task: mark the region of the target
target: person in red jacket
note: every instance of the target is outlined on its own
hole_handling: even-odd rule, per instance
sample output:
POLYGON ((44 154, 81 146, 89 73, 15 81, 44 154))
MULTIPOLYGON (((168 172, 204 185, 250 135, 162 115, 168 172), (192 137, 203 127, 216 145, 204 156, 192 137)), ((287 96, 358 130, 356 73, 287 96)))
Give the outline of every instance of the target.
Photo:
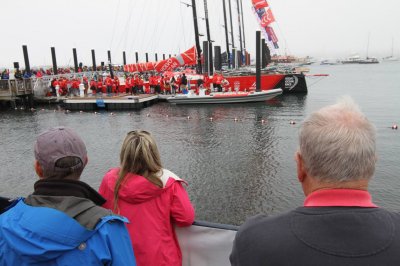
POLYGON ((139 84, 139 79, 138 74, 135 74, 133 80, 132 79, 133 85, 133 94, 136 95, 138 94, 139 84))
POLYGON ((118 77, 116 75, 114 78, 115 90, 118 95, 120 91, 119 89, 120 87, 120 82, 118 77))
POLYGON ((166 75, 165 75, 162 80, 165 94, 171 94, 171 90, 170 77, 169 77, 166 75))
POLYGON ((97 85, 95 80, 93 78, 90 82, 90 89, 92 92, 92 94, 96 94, 96 85, 97 85))
POLYGON ((111 95, 112 91, 112 80, 110 76, 107 76, 105 80, 105 83, 107 91, 106 91, 109 97, 111 95))
POLYGON ((131 77, 129 76, 127 76, 125 80, 125 93, 130 94, 132 94, 131 81, 131 77))
POLYGON ((103 83, 101 78, 99 78, 97 82, 97 94, 102 93, 103 93, 103 83))
POLYGON ((141 130, 128 132, 123 143, 120 154, 120 167, 109 170, 104 176, 98 192, 108 201, 102 206, 128 218, 130 222, 127 226, 130 235, 138 266, 147 266, 170 265, 178 266, 182 265, 182 256, 175 232, 174 226, 190 226, 194 220, 195 212, 184 186, 186 182, 170 171, 162 167, 160 155, 155 141, 150 133, 141 130))
POLYGON ((222 92, 222 80, 224 79, 222 75, 222 74, 216 72, 216 74, 215 72, 212 79, 213 83, 214 89, 217 89, 218 92, 222 92))

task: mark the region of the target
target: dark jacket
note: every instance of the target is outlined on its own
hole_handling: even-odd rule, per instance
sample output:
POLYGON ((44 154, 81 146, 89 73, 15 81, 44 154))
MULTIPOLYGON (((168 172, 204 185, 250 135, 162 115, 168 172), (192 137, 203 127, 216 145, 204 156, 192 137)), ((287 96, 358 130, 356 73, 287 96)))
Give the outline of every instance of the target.
POLYGON ((340 207, 301 207, 284 214, 271 217, 261 215, 251 218, 242 225, 237 233, 230 259, 232 265, 272 265, 276 266, 283 265, 322 265, 326 266, 349 265, 400 265, 400 215, 380 208, 340 207))

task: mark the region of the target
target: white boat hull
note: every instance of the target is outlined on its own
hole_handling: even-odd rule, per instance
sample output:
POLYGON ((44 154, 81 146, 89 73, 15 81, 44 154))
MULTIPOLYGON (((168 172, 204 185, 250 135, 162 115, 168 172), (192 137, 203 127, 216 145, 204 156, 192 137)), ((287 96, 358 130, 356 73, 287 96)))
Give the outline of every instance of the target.
POLYGON ((196 95, 180 95, 174 96, 167 98, 167 101, 174 104, 224 104, 237 103, 260 102, 265 101, 273 98, 283 93, 281 89, 274 89, 272 90, 264 91, 260 92, 244 93, 216 93, 209 95, 200 96, 196 95))

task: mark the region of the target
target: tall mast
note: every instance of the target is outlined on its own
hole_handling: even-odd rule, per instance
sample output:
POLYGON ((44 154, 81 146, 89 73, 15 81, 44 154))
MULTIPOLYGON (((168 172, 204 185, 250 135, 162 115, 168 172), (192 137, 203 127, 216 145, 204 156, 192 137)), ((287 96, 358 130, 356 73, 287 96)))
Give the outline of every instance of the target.
POLYGON ((239 35, 240 49, 241 57, 239 61, 237 62, 241 62, 242 60, 243 49, 242 44, 242 37, 241 24, 240 13, 240 9, 239 0, 236 0, 237 4, 238 19, 239 35))
POLYGON ((233 29, 232 16, 231 1, 232 0, 229 0, 229 6, 230 22, 231 34, 232 48, 235 48, 234 39, 233 29))
POLYGON ((201 49, 200 45, 198 29, 197 18, 196 5, 195 0, 192 0, 192 6, 194 25, 195 36, 197 55, 197 73, 200 74, 202 73, 201 58, 201 49))
POLYGON ((228 29, 227 22, 226 9, 225 0, 222 0, 223 3, 224 19, 225 36, 226 42, 226 50, 227 58, 228 68, 231 68, 230 56, 229 47, 228 29))
POLYGON ((204 0, 204 8, 206 25, 207 37, 207 39, 209 47, 209 66, 209 72, 211 76, 213 73, 213 61, 212 44, 210 35, 209 22, 208 17, 208 13, 207 0, 204 0))
POLYGON ((369 50, 369 45, 370 37, 370 33, 368 33, 367 49, 366 59, 367 58, 368 60, 369 56, 368 57, 369 50))
POLYGON ((244 51, 246 51, 245 33, 244 22, 243 15, 243 11, 242 0, 240 0, 241 14, 242 29, 243 33, 243 39, 244 51))

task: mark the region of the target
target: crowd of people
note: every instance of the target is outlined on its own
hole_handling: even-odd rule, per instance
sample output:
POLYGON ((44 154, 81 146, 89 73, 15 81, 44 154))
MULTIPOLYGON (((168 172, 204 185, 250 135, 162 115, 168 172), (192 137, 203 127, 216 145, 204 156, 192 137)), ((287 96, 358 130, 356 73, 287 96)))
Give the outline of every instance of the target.
MULTIPOLYGON (((207 95, 213 91, 221 92, 231 91, 230 85, 220 72, 214 73, 211 77, 206 74, 192 83, 184 72, 169 72, 161 73, 151 72, 137 73, 120 72, 112 78, 110 73, 103 72, 80 73, 82 68, 79 68, 78 75, 74 72, 72 68, 59 68, 59 75, 55 76, 50 82, 48 91, 45 96, 79 96, 80 83, 84 85, 84 95, 92 94, 93 95, 102 93, 113 94, 125 93, 133 95, 142 94, 173 94, 180 93, 187 94, 191 89, 195 94, 199 94, 199 89, 204 89, 207 95)), ((1 79, 6 80, 12 78, 18 79, 29 78, 33 76, 40 79, 44 77, 53 75, 53 69, 35 69, 30 73, 24 70, 22 72, 18 69, 11 73, 7 68, 1 74, 1 79)), ((88 70, 90 68, 84 67, 84 71, 88 70)))
MULTIPOLYGON (((139 265, 143 266, 162 265, 182 265, 182 254, 175 233, 174 226, 190 226, 194 220, 194 210, 184 186, 186 182, 171 171, 163 168, 159 152, 153 136, 148 131, 138 130, 127 132, 120 151, 120 165, 105 173, 98 192, 79 179, 88 161, 86 146, 76 132, 69 128, 58 127, 47 130, 38 136, 34 146, 34 168, 39 179, 34 186, 34 192, 27 197, 14 200, 0 197, 0 265, 139 265)), ((247 220, 237 232, 229 258, 232 265, 400 265, 400 257, 397 252, 400 245, 400 213, 385 210, 373 203, 368 189, 370 181, 374 174, 377 157, 376 150, 376 129, 361 111, 351 98, 344 98, 337 103, 323 108, 310 114, 300 126, 298 151, 294 154, 297 167, 297 179, 305 195, 304 206, 282 214, 273 216, 258 215, 247 220)))

